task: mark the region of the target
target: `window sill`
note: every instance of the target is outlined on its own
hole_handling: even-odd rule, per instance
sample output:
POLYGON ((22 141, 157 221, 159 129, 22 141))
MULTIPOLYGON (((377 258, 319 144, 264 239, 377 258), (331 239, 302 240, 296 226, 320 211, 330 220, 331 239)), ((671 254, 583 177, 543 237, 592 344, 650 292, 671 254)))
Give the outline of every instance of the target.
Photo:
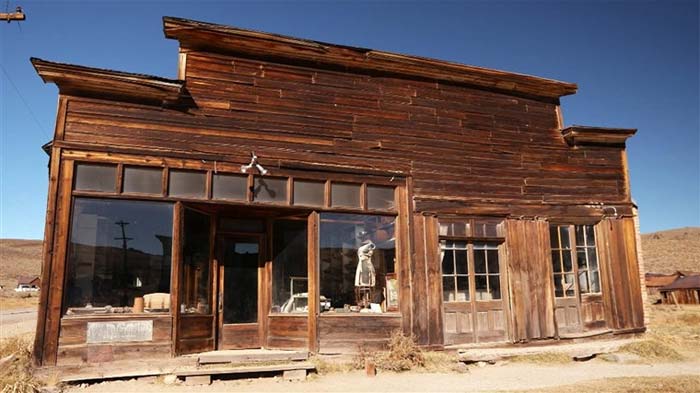
POLYGON ((160 312, 158 313, 122 313, 102 314, 104 313, 96 314, 66 315, 62 315, 62 320, 93 320, 97 319, 101 320, 120 319, 146 319, 168 317, 172 316, 167 312, 160 312))
POLYGON ((338 313, 334 312, 327 312, 320 314, 320 318, 341 317, 345 318, 362 317, 367 317, 390 318, 394 318, 401 317, 401 313, 397 312, 372 313, 347 312, 338 313))

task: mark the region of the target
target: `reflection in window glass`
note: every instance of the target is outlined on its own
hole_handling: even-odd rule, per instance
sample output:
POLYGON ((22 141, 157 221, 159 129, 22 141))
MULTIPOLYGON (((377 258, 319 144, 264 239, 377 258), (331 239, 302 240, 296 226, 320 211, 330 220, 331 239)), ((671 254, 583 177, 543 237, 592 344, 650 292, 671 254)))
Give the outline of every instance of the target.
POLYGON ((500 272, 498 250, 498 243, 476 242, 473 247, 474 257, 474 261, 475 280, 476 284, 475 287, 476 291, 475 298, 480 301, 491 300, 497 300, 501 299, 500 282, 500 272))
MULTIPOLYGON (((320 234, 320 291, 321 311, 326 312, 358 312, 362 309, 369 309, 364 312, 383 312, 387 310, 386 298, 394 299, 396 294, 386 292, 387 272, 395 262, 395 217, 347 214, 323 213, 321 217, 320 234)), ((395 290, 395 286, 391 285, 389 290, 395 290)))
POLYGON ((255 233, 261 233, 265 231, 265 222, 260 219, 241 219, 226 217, 222 217, 219 221, 219 230, 226 232, 255 233))
POLYGON ((569 226, 565 225, 550 225, 550 243, 552 247, 552 258, 553 276, 555 293, 555 297, 573 297, 575 293, 574 271, 572 259, 572 248, 570 243, 569 230, 569 226))
POLYGON ((163 174, 163 170, 160 168, 134 167, 130 167, 124 167, 123 182, 123 193, 130 193, 155 194, 159 195, 162 194, 163 174))
POLYGON ((467 246, 466 242, 443 240, 441 242, 441 252, 443 269, 442 273, 443 277, 443 300, 447 302, 458 302, 469 301, 470 297, 469 292, 469 284, 467 246))
POLYGON ((190 209, 185 209, 184 216, 182 259, 181 296, 182 302, 181 309, 183 313, 189 313, 210 314, 210 286, 210 216, 190 209))
POLYGON ((391 210, 395 208, 395 196, 394 187, 383 186, 367 185, 367 205, 369 209, 382 210, 391 210))
POLYGON ((205 198, 206 194, 206 172, 171 170, 169 174, 169 195, 172 196, 186 198, 205 198))
POLYGON ((272 313, 308 313, 307 237, 307 222, 303 220, 281 220, 274 223, 273 234, 272 293, 272 313))
POLYGON ((598 268, 595 237, 594 230, 594 226, 590 225, 577 225, 575 228, 577 262, 579 279, 579 289, 582 294, 591 293, 600 293, 600 277, 598 268))
POLYGON ((96 191, 115 192, 116 188, 116 165, 89 164, 76 164, 75 182, 74 189, 88 191, 96 191))
POLYGON ((253 199, 258 202, 274 202, 283 203, 287 201, 287 178, 273 178, 256 176, 253 193, 253 199))
POLYGON ((361 187, 359 184, 337 183, 333 182, 331 185, 331 205, 334 207, 348 207, 357 208, 361 207, 360 202, 360 195, 361 187))
POLYGON ((227 241, 224 245, 224 250, 222 263, 223 267, 223 324, 242 323, 253 323, 258 322, 258 294, 259 244, 255 242, 239 242, 227 241))
POLYGON ((294 180, 294 205, 317 206, 324 206, 325 182, 318 181, 294 180))
POLYGON ((244 175, 224 174, 214 174, 212 181, 213 183, 212 188, 212 198, 215 199, 242 200, 247 200, 247 186, 248 176, 244 175))
POLYGON ((454 221, 440 220, 439 225, 439 236, 460 237, 465 237, 470 236, 470 223, 467 221, 454 221))
POLYGON ((76 198, 73 204, 69 249, 66 267, 66 282, 64 300, 66 314, 104 313, 130 313, 136 297, 160 298, 160 302, 146 301, 146 311, 168 311, 170 284, 172 232, 172 207, 171 203, 76 198))

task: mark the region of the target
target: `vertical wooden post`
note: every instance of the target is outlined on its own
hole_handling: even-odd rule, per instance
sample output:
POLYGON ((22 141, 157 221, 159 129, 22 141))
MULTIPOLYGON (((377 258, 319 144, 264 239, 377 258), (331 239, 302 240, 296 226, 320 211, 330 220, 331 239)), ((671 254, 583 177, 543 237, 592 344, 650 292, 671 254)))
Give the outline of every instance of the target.
POLYGON ((57 357, 58 345, 60 330, 66 262, 69 244, 71 201, 74 161, 70 160, 60 162, 60 175, 57 193, 56 212, 56 220, 54 228, 53 256, 51 259, 50 280, 47 297, 46 320, 43 347, 43 365, 55 365, 57 357))
POLYGON ((173 318, 172 323, 172 332, 171 336, 172 340, 171 352, 171 356, 176 356, 179 349, 177 344, 179 337, 180 305, 180 271, 182 259, 181 256, 181 243, 184 218, 184 208, 181 202, 176 202, 174 206, 173 217, 173 229, 172 233, 173 239, 172 243, 171 278, 171 314, 173 318))
POLYGON ((319 352, 318 321, 320 308, 319 299, 319 238, 320 214, 314 211, 309 215, 307 224, 308 231, 307 235, 308 259, 308 343, 309 352, 319 352))

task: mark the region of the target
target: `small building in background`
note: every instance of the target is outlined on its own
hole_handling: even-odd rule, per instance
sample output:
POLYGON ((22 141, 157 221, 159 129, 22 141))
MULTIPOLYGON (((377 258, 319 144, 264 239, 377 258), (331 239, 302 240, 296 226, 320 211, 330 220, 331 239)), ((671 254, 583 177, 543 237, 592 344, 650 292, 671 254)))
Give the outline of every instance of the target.
POLYGON ((40 280, 39 276, 18 276, 17 281, 17 285, 14 291, 20 292, 24 292, 39 291, 40 285, 40 280))
POLYGON ((662 303, 665 304, 700 304, 700 274, 696 273, 692 275, 688 275, 677 278, 674 282, 659 289, 662 303))
POLYGON ((647 294, 651 296, 659 296, 660 294, 659 289, 668 285, 672 283, 680 277, 680 272, 677 271, 673 273, 661 273, 647 272, 645 275, 645 281, 647 290, 647 294))

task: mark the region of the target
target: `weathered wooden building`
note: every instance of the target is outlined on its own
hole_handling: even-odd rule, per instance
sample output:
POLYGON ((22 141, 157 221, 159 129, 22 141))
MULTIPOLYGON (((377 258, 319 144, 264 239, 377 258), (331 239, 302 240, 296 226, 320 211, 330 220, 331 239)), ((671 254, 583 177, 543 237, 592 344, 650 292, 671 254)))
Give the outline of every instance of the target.
POLYGON ((430 59, 312 41, 175 18, 164 18, 164 35, 179 42, 178 80, 31 59, 42 80, 58 85, 59 101, 54 140, 48 146, 50 178, 43 261, 41 301, 34 354, 38 364, 49 365, 114 360, 135 356, 166 357, 207 350, 238 348, 295 348, 324 353, 356 349, 358 344, 381 346, 394 328, 414 335, 421 345, 434 348, 471 343, 516 343, 600 334, 643 332, 644 327, 625 142, 636 130, 563 125, 559 98, 577 92, 575 84, 430 59))

